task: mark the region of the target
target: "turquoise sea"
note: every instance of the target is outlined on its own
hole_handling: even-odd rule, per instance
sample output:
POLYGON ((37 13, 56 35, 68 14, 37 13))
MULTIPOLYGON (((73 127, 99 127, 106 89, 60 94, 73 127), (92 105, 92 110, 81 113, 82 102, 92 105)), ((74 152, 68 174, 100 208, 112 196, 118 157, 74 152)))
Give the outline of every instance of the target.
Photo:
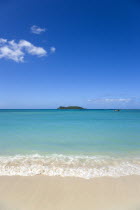
POLYGON ((140 110, 123 110, 116 112, 113 110, 0 110, 0 175, 33 175, 42 174, 52 176, 73 176, 85 178, 91 178, 101 176, 123 176, 133 174, 140 174, 140 110))

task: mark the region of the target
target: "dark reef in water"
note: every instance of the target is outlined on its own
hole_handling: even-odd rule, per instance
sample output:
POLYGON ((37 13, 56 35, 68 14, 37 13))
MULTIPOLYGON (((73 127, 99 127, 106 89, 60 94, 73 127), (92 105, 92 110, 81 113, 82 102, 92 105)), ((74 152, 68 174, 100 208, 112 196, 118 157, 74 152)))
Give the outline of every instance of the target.
POLYGON ((56 109, 85 109, 85 108, 78 106, 71 106, 63 107, 65 106, 61 106, 56 109))

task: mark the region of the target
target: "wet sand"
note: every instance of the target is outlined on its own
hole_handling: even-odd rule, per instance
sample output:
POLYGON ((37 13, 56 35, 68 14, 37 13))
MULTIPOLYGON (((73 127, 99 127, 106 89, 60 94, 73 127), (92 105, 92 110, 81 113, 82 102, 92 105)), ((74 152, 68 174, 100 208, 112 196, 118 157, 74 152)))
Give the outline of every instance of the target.
POLYGON ((88 180, 77 178, 68 178, 54 177, 42 176, 27 177, 14 176, 8 177, 0 176, 0 210, 93 210, 140 210, 140 176, 129 176, 117 178, 111 178, 107 177, 103 178, 97 178, 88 180))

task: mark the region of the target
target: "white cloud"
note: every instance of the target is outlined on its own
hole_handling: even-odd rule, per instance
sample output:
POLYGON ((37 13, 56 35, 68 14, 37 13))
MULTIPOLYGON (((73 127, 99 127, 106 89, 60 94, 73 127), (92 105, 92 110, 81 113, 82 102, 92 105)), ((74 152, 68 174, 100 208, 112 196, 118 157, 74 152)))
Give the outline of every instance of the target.
POLYGON ((7 41, 7 39, 0 38, 0 44, 6 43, 7 41))
POLYGON ((51 53, 55 53, 56 49, 55 47, 51 47, 50 50, 51 53))
POLYGON ((14 60, 16 62, 24 62, 24 58, 26 54, 35 55, 39 57, 45 56, 47 54, 46 50, 41 47, 37 47, 32 44, 29 42, 25 40, 21 40, 18 42, 17 43, 13 40, 9 41, 5 39, 0 38, 0 58, 4 58, 14 60))
POLYGON ((31 32, 35 34, 40 34, 46 31, 46 29, 45 28, 41 28, 35 25, 34 24, 31 28, 31 32))
POLYGON ((104 98, 105 102, 125 102, 125 103, 130 101, 132 99, 128 98, 105 98, 105 100, 104 98))
POLYGON ((88 102, 101 103, 112 103, 117 102, 118 103, 122 102, 123 103, 127 103, 131 101, 133 99, 129 98, 95 98, 93 99, 89 99, 88 102))

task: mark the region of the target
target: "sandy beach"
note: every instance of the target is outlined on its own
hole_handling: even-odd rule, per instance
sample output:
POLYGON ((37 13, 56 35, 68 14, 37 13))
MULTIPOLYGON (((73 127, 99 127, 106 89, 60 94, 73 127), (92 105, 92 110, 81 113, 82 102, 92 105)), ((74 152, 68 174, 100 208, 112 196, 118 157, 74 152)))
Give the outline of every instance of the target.
POLYGON ((8 177, 0 176, 0 210, 59 210, 92 210, 90 209, 99 210, 140 210, 140 176, 129 176, 117 178, 111 178, 107 177, 103 178, 97 178, 88 180, 77 178, 66 178, 56 177, 40 176, 26 177, 14 176, 8 177))

